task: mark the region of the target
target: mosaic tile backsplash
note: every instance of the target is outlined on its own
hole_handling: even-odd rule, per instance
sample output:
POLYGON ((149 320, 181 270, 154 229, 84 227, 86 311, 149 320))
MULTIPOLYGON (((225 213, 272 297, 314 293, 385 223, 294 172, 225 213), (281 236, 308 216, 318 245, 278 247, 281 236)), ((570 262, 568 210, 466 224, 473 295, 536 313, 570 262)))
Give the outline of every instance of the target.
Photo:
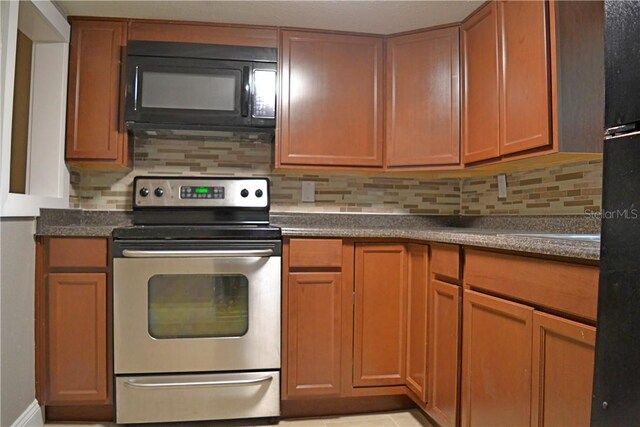
POLYGON ((455 215, 459 214, 460 202, 460 183, 458 179, 412 179, 340 174, 315 173, 301 174, 273 170, 273 144, 245 142, 181 141, 136 139, 134 147, 134 169, 131 173, 71 172, 70 206, 75 208, 130 210, 131 204, 132 180, 137 175, 154 175, 251 176, 269 177, 271 181, 271 211, 276 212, 369 212, 373 213, 455 215), (316 186, 316 202, 310 203, 301 201, 301 181, 314 181, 316 186))
POLYGON ((404 178, 321 172, 297 173, 273 169, 273 145, 264 143, 217 141, 200 141, 135 139, 134 171, 127 173, 90 172, 73 170, 71 176, 70 205, 75 208, 89 209, 130 210, 133 176, 140 175, 264 176, 271 178, 272 212, 355 212, 401 214, 464 215, 556 215, 560 214, 575 215, 600 209, 602 170, 602 161, 583 162, 523 172, 515 172, 507 175, 508 195, 506 199, 498 199, 496 176, 450 179, 404 178), (314 181, 316 185, 316 202, 301 202, 301 181, 314 181))

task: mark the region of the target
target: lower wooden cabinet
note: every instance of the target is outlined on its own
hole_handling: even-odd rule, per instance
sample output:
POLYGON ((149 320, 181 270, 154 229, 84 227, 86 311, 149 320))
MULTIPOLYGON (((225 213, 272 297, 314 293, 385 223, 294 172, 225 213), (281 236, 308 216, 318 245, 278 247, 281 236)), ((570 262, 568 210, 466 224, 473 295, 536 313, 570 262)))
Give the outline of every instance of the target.
POLYGON ((526 425, 539 426, 589 426, 590 415, 595 342, 595 328, 581 323, 537 311, 528 306, 467 290, 464 294, 464 302, 462 388, 462 426, 526 425))
POLYGON ((427 291, 429 275, 429 248, 425 245, 409 244, 407 248, 408 252, 408 301, 407 324, 407 339, 406 384, 412 391, 424 401, 426 400, 427 338, 427 291))
POLYGON ((586 426, 590 424, 594 362, 596 328, 587 325, 544 313, 534 312, 533 321, 533 389, 531 419, 531 426, 586 426))
POLYGON ((460 322, 461 286, 447 283, 432 278, 429 289, 429 332, 428 349, 429 353, 427 409, 432 418, 439 423, 441 427, 456 426, 458 422, 460 347, 460 322))
POLYGON ((530 421, 531 390, 532 336, 532 324, 533 308, 471 291, 465 291, 463 298, 463 348, 462 371, 462 426, 528 426, 530 421))
POLYGON ((111 265, 107 238, 63 237, 39 237, 37 242, 36 293, 36 397, 43 407, 48 421, 113 421, 113 388, 110 279, 111 265))
POLYGON ((48 339, 48 400, 50 404, 75 402, 92 403, 106 403, 108 398, 107 351, 107 278, 105 273, 51 273, 48 282, 49 298, 47 323, 48 339))
POLYGON ((341 333, 343 325, 341 313, 342 305, 341 272, 288 273, 288 346, 286 350, 288 354, 287 392, 289 397, 306 396, 338 396, 341 391, 341 358, 342 354, 341 333))
POLYGON ((406 250, 403 244, 371 244, 356 244, 355 255, 354 363, 354 372, 353 383, 354 387, 373 386, 404 385, 406 366, 406 316, 407 308, 406 263, 406 250))

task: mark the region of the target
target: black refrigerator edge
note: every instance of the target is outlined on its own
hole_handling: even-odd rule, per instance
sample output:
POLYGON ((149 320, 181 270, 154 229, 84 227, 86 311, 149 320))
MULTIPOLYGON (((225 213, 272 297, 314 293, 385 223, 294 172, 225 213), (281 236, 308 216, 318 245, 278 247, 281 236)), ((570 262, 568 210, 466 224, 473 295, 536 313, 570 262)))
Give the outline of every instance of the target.
POLYGON ((616 426, 640 426, 640 1, 612 1, 605 2, 605 129, 603 172, 602 226, 595 365, 591 423, 591 427, 616 426))

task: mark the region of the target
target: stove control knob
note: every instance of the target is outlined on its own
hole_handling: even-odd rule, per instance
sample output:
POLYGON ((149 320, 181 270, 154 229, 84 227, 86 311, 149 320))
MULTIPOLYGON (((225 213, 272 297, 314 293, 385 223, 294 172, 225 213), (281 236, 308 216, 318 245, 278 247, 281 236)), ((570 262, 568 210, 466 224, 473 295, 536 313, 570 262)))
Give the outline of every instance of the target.
POLYGON ((261 189, 257 189, 255 192, 255 196, 258 198, 261 198, 263 195, 263 191, 261 189))
POLYGON ((155 196, 158 197, 162 197, 164 193, 164 191, 161 187, 157 187, 154 192, 155 196))
POLYGON ((150 194, 150 190, 146 187, 142 187, 139 192, 140 196, 145 197, 146 197, 150 194))
POLYGON ((248 197, 249 193, 250 192, 246 189, 243 189, 240 194, 244 198, 248 197))

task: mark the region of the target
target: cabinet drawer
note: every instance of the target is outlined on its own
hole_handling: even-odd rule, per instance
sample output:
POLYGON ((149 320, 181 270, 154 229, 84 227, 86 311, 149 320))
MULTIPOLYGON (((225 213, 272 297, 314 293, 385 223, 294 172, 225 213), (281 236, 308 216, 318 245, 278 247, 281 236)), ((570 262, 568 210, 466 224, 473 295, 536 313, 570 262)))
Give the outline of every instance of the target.
POLYGON ((592 320, 596 320, 599 267, 512 255, 473 250, 466 250, 465 255, 465 266, 464 279, 465 287, 483 290, 550 309, 592 320))
POLYGON ((455 245, 437 244, 432 244, 432 252, 431 267, 434 274, 448 278, 455 281, 459 280, 460 267, 459 260, 459 246, 455 245))
POLYGON ((289 243, 289 264, 290 268, 320 267, 327 268, 340 268, 342 264, 342 243, 341 239, 291 239, 289 243))
POLYGON ((93 267, 102 268, 108 266, 108 246, 106 238, 51 238, 49 241, 49 253, 48 255, 49 267, 65 267, 69 268, 82 267, 93 267))

